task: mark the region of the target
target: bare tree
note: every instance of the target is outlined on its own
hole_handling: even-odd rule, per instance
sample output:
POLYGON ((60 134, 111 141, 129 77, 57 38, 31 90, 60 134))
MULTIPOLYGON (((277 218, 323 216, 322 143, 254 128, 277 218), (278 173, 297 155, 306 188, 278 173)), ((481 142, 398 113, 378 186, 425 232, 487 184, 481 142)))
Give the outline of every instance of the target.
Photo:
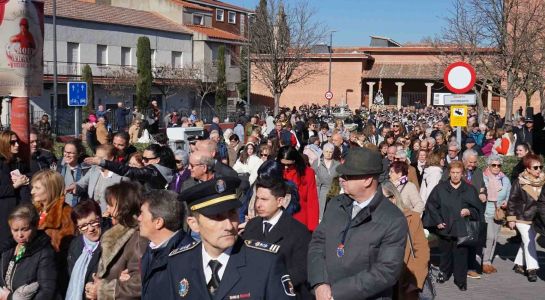
POLYGON ((132 67, 120 66, 116 66, 114 67, 108 67, 108 71, 107 69, 105 79, 104 89, 108 91, 110 95, 119 97, 124 100, 128 100, 134 93, 137 79, 137 74, 136 69, 132 67))
POLYGON ((153 80, 153 84, 160 92, 166 101, 168 101, 168 98, 192 87, 194 85, 193 80, 194 80, 193 75, 194 71, 190 68, 175 68, 169 65, 161 65, 153 68, 152 71, 153 80))
POLYGON ((481 93, 491 85, 493 93, 506 99, 506 120, 510 121, 512 117, 514 99, 523 89, 528 65, 525 61, 525 57, 530 53, 535 53, 534 39, 538 36, 537 32, 543 30, 541 25, 544 14, 544 5, 542 1, 520 0, 454 0, 454 10, 447 19, 447 24, 442 39, 443 44, 453 45, 460 58, 474 65, 480 80, 477 88, 481 93))
POLYGON ((323 41, 325 31, 323 26, 314 20, 314 12, 306 0, 290 1, 290 6, 284 7, 282 0, 269 0, 265 10, 263 4, 258 8, 255 22, 250 26, 252 39, 250 43, 252 56, 252 76, 258 81, 265 85, 273 96, 275 104, 274 111, 277 115, 279 108, 279 101, 282 94, 287 87, 310 78, 322 72, 318 64, 311 63, 309 56, 309 50, 315 45, 323 41))
POLYGON ((199 115, 202 115, 202 106, 205 98, 216 90, 216 81, 217 67, 212 63, 199 63, 201 64, 196 64, 194 69, 192 69, 190 76, 193 79, 191 80, 192 86, 195 91, 199 101, 199 115))

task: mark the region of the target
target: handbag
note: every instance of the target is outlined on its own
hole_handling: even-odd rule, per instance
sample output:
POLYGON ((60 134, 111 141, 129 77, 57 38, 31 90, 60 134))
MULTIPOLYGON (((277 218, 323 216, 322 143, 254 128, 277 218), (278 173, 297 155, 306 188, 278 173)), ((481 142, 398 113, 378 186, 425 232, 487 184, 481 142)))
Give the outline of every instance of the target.
MULTIPOLYGON (((428 273, 425 279, 424 284, 422 289, 419 293, 419 300, 434 300, 436 296, 435 282, 437 281, 437 275, 439 272, 438 268, 430 264, 428 269, 428 273)), ((413 259, 416 258, 413 246, 412 238, 409 231, 408 236, 408 241, 410 248, 410 254, 413 259)))
POLYGON ((500 222, 501 222, 505 221, 506 217, 506 213, 504 209, 500 206, 497 206, 497 203, 494 203, 495 207, 494 220, 500 222))
POLYGON ((480 238, 480 222, 478 221, 474 221, 467 219, 469 218, 464 218, 465 227, 466 229, 467 235, 462 237, 458 237, 457 244, 457 246, 476 247, 479 245, 480 238))

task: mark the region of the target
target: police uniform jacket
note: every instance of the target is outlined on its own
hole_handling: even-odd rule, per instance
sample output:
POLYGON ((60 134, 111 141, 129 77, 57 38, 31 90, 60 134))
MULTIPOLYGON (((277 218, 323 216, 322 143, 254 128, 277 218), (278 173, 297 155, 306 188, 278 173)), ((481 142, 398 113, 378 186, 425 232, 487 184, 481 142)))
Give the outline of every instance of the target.
POLYGON ((171 288, 170 296, 164 299, 192 299, 196 300, 229 299, 271 299, 278 300, 295 298, 294 291, 291 282, 281 282, 288 275, 287 270, 280 256, 265 249, 279 247, 274 245, 257 249, 247 246, 245 241, 239 238, 232 249, 228 263, 224 272, 217 291, 214 297, 210 296, 203 269, 202 246, 199 242, 185 247, 186 249, 181 248, 174 251, 170 254, 167 266, 171 288))
POLYGON ((397 281, 403 268, 403 263, 408 228, 407 221, 401 210, 383 196, 380 187, 368 206, 364 208, 350 222, 353 203, 353 199, 346 195, 342 194, 330 200, 322 221, 314 233, 309 246, 308 263, 308 279, 311 286, 315 287, 321 283, 330 284, 332 291, 332 295, 335 300, 380 299, 392 299, 392 288, 397 281), (343 233, 348 228, 344 244, 344 253, 339 255, 338 247, 341 242, 343 233))
POLYGON ((263 241, 279 245, 280 247, 278 254, 284 259, 286 265, 297 295, 297 299, 313 299, 307 281, 307 263, 306 258, 311 235, 306 226, 296 220, 284 211, 278 221, 265 237, 263 233, 263 217, 256 217, 250 220, 246 226, 243 236, 246 239, 251 239, 263 241))
POLYGON ((142 258, 141 265, 142 294, 141 297, 142 300, 148 299, 153 300, 164 299, 168 299, 169 292, 168 275, 166 271, 167 267, 168 256, 171 251, 194 242, 190 235, 181 230, 173 235, 164 247, 156 249, 152 249, 148 246, 142 258))

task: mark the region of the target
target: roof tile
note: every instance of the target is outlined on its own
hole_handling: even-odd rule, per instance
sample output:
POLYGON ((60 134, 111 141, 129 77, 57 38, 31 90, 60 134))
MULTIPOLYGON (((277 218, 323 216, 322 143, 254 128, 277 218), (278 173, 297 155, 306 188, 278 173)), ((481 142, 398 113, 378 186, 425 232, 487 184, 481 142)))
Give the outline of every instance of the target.
POLYGON ((202 26, 196 25, 186 25, 186 27, 190 29, 200 33, 206 35, 210 38, 237 41, 246 41, 245 37, 216 28, 202 26))
POLYGON ((429 80, 441 79, 443 75, 439 64, 374 64, 371 70, 363 72, 363 77, 366 78, 399 79, 431 79, 429 80))

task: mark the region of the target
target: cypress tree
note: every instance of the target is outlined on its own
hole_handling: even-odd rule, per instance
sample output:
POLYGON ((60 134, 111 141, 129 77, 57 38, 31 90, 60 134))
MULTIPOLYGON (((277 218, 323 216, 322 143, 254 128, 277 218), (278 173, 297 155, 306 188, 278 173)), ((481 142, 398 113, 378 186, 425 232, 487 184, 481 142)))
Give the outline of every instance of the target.
POLYGON ((83 67, 82 72, 82 81, 86 82, 87 84, 87 106, 83 107, 84 116, 85 115, 89 114, 90 111, 94 110, 94 91, 93 76, 91 67, 87 64, 83 67))
POLYGON ((145 109, 148 105, 149 100, 151 96, 152 77, 151 62, 151 52, 150 41, 148 37, 139 37, 137 43, 137 50, 136 54, 137 58, 137 76, 138 74, 136 89, 136 97, 137 107, 141 110, 145 109))
POLYGON ((217 68, 216 94, 215 95, 215 105, 216 113, 226 108, 227 98, 226 75, 225 49, 225 45, 221 45, 218 49, 217 68))

